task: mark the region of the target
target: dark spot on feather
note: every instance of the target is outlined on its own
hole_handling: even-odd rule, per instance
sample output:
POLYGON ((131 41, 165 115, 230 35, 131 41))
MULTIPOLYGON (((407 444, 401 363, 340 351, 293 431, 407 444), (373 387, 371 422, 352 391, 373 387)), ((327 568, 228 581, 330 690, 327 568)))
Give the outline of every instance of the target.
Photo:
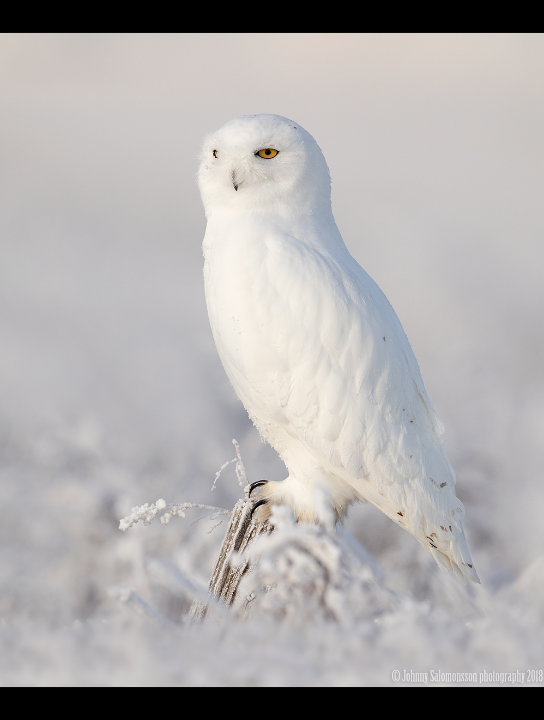
POLYGON ((430 537, 437 537, 437 534, 435 533, 431 533, 430 537))
POLYGON ((452 531, 452 527, 450 524, 449 529, 451 533, 452 531))
POLYGON ((430 544, 433 548, 437 549, 437 547, 438 546, 434 545, 431 541, 430 544))
POLYGON ((468 567, 472 568, 473 566, 470 564, 468 564, 468 567))
POLYGON ((440 488, 442 488, 446 486, 447 484, 446 482, 442 482, 444 483, 440 484, 440 488))
POLYGON ((400 512, 397 512, 398 515, 402 517, 404 517, 402 512, 398 511, 400 512))
POLYGON ((386 341, 386 337, 384 335, 383 340, 386 341))
POLYGON ((410 423, 413 423, 413 420, 410 420, 410 423))
POLYGON ((440 526, 440 527, 443 531, 447 531, 447 530, 444 526, 440 526))

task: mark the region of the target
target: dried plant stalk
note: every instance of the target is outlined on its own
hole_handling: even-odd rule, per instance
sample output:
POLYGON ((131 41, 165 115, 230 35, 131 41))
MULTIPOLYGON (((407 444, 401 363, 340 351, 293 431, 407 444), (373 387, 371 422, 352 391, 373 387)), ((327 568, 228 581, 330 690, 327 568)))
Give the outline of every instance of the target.
MULTIPOLYGON (((251 514, 254 506, 254 501, 247 497, 238 501, 233 510, 230 522, 213 571, 209 586, 210 595, 228 605, 232 605, 236 597, 236 593, 242 577, 249 569, 249 561, 243 557, 244 552, 248 546, 255 538, 264 533, 268 534, 272 532, 273 527, 267 520, 261 521, 251 514), (237 553, 236 562, 231 564, 232 553, 237 553)), ((199 602, 194 604, 191 613, 194 620, 202 619, 206 615, 207 607, 205 603, 199 602)))

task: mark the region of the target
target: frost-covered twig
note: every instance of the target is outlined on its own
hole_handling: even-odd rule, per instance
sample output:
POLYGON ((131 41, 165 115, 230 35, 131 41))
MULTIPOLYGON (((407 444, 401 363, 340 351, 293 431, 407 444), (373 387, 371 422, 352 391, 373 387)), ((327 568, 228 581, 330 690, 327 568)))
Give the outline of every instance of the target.
MULTIPOLYGON (((190 523, 191 526, 204 519, 208 518, 214 521, 222 515, 232 515, 231 511, 221 509, 217 512, 213 513, 208 513, 192 520, 190 523)), ((217 527, 222 523, 225 518, 223 516, 219 521, 208 528, 207 534, 209 534, 217 527)), ((206 506, 198 506, 203 508, 206 506)))
POLYGON ((235 458, 231 460, 224 463, 217 472, 211 489, 212 491, 216 489, 216 484, 222 472, 228 465, 234 463, 232 462, 237 462, 238 458, 236 456, 235 458))
POLYGON ((245 489, 249 484, 249 482, 244 465, 241 457, 239 445, 235 438, 234 440, 233 438, 232 443, 235 447, 238 461, 236 465, 236 472, 238 479, 240 486, 245 489))
POLYGON ((240 452, 239 445, 236 439, 233 439, 232 442, 236 449, 236 457, 233 459, 224 463, 217 472, 214 479, 211 490, 215 490, 217 482, 223 470, 229 465, 236 462, 236 474, 240 485, 245 488, 249 483, 240 452))
MULTIPOLYGON (((272 528, 266 520, 262 521, 253 516, 254 503, 249 497, 250 483, 242 460, 238 442, 234 438, 232 442, 236 450, 236 458, 223 464, 216 474, 212 489, 213 490, 222 471, 232 462, 236 462, 236 474, 239 482, 245 493, 245 497, 238 502, 232 512, 222 508, 194 503, 184 503, 180 504, 168 503, 161 498, 156 503, 133 507, 131 513, 120 521, 119 529, 125 531, 141 520, 147 525, 158 515, 162 524, 167 524, 173 516, 184 517, 186 509, 197 508, 211 511, 202 517, 192 520, 191 525, 209 516, 213 522, 222 516, 230 516, 230 522, 209 585, 209 602, 213 603, 220 600, 227 605, 231 605, 235 598, 240 581, 250 568, 250 562, 243 556, 247 547, 258 535, 271 533, 272 528)), ((194 619, 201 618, 206 614, 207 604, 201 598, 195 600, 192 615, 194 619)), ((208 529, 208 534, 222 522, 223 518, 208 529)))
POLYGON ((221 508, 201 504, 191 503, 184 503, 180 504, 168 503, 164 499, 160 499, 155 503, 150 505, 147 503, 141 506, 133 507, 130 515, 120 520, 119 529, 125 531, 142 519, 147 527, 158 514, 162 513, 160 519, 161 523, 166 525, 172 517, 176 516, 184 518, 186 510, 190 508, 198 508, 212 511, 214 520, 221 515, 231 515, 231 511, 221 508))

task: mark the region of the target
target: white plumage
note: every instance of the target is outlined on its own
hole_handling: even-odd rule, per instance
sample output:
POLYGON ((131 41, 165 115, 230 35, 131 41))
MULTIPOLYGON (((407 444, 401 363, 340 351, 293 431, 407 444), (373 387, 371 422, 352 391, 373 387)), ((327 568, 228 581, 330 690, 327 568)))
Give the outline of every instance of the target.
POLYGON ((234 119, 204 141, 198 178, 208 222, 203 245, 206 298, 211 326, 219 355, 235 390, 261 435, 277 450, 290 472, 284 482, 268 482, 261 493, 270 502, 290 504, 300 521, 315 521, 315 485, 325 486, 339 519, 354 500, 369 501, 413 535, 444 569, 453 570, 458 577, 478 582, 461 524, 465 509, 455 495, 455 476, 441 441, 442 427, 427 396, 415 356, 395 312, 380 289, 350 255, 337 228, 331 209, 329 171, 322 153, 312 136, 296 123, 277 115, 251 115, 234 119))

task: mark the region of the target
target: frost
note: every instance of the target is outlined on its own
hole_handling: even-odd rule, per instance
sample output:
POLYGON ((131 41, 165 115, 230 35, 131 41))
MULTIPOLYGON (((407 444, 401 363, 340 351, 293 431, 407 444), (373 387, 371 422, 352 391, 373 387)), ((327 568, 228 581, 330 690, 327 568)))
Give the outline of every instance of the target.
MULTIPOLYGON (((215 520, 222 515, 229 516, 231 511, 224 509, 206 505, 193 503, 184 503, 180 504, 168 503, 163 499, 159 499, 156 503, 150 505, 147 503, 132 508, 131 514, 120 520, 119 529, 125 531, 141 520, 142 520, 147 527, 155 517, 161 513, 160 518, 161 524, 167 525, 172 518, 176 516, 181 518, 185 518, 185 511, 190 508, 197 508, 213 511, 193 521, 193 523, 205 518, 209 518, 215 520)), ((221 524, 222 520, 211 528, 212 530, 216 527, 221 524)))
MULTIPOLYGON (((272 506, 273 534, 259 536, 244 552, 232 552, 230 566, 245 571, 234 604, 229 607, 209 596, 208 584, 221 539, 199 531, 196 522, 208 517, 211 526, 232 515, 229 510, 199 503, 169 503, 163 498, 136 506, 116 526, 103 524, 111 487, 124 487, 130 481, 117 467, 105 464, 96 466, 93 484, 77 486, 55 469, 50 496, 33 507, 31 497, 26 501, 33 518, 33 533, 39 533, 46 506, 65 535, 79 540, 67 546, 66 576, 52 575, 50 588, 36 570, 36 589, 25 595, 22 584, 5 584, 4 608, 13 603, 0 622, 0 676, 5 684, 277 685, 392 685, 391 670, 397 667, 427 672, 432 667, 461 672, 542 666, 544 599, 541 557, 516 577, 506 574, 491 558, 478 554, 488 575, 495 568, 495 589, 460 587, 443 574, 402 535, 397 543, 370 551, 345 527, 335 526, 324 491, 318 488, 319 525, 297 525, 289 507, 272 506), (85 587, 86 604, 76 623, 70 605, 52 605, 60 599, 76 597, 73 588, 85 587), (194 608, 207 606, 207 615, 197 622, 194 608), (101 545, 82 531, 95 526, 101 545), (174 516, 191 521, 165 527, 174 516), (30 616, 17 618, 16 608, 22 606, 30 616), (128 529, 141 522, 147 526, 143 532, 128 529), (187 515, 200 509, 202 517, 191 519, 187 515), (35 595, 41 602, 32 607, 29 599, 35 595)), ((363 514, 351 527, 368 527, 368 537, 382 539, 395 532, 379 515, 363 514)), ((50 437, 46 462, 59 457, 71 468, 78 458, 70 439, 55 447, 50 437)), ((3 489, 17 488, 18 476, 11 467, 4 475, 3 489)), ((237 479, 243 482, 249 477, 236 446, 237 479)), ((47 551, 47 533, 41 536, 47 551)))
POLYGON ((238 594, 246 600, 245 608, 252 614, 269 615, 279 622, 311 623, 323 621, 333 622, 348 626, 362 619, 372 619, 386 611, 391 611, 393 594, 383 588, 371 568, 353 548, 344 535, 337 534, 328 517, 326 523, 314 525, 297 525, 289 507, 273 506, 270 521, 275 527, 273 535, 262 535, 250 545, 246 553, 247 558, 255 564, 255 570, 244 577, 238 594))
POLYGON ((234 462, 237 462, 238 458, 235 458, 231 460, 224 463, 217 472, 215 476, 215 478, 211 488, 212 491, 216 489, 216 485, 219 478, 223 470, 230 464, 234 462))
POLYGON ((234 440, 233 438, 232 443, 235 447, 237 456, 236 472, 239 483, 242 488, 245 488, 249 483, 245 468, 241 457, 239 445, 235 438, 234 440))

